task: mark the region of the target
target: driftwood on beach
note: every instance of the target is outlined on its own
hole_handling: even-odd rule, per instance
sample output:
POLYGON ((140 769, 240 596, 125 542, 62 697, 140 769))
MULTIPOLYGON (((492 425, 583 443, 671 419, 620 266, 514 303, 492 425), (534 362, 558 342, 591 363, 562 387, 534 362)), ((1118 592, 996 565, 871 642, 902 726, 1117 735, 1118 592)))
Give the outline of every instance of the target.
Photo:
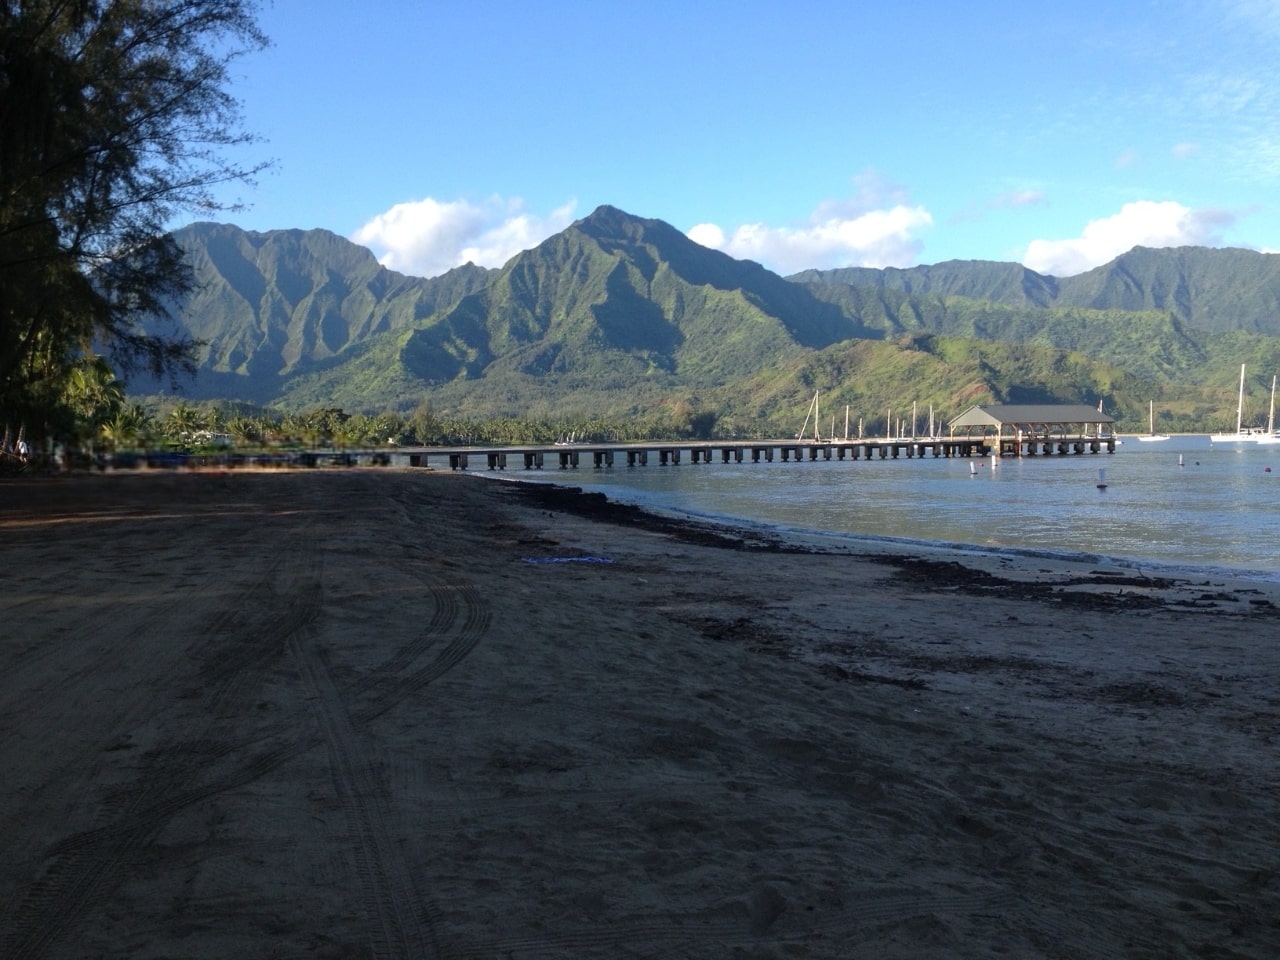
POLYGON ((1191 582, 1045 560, 871 550, 658 516, 575 490, 413 470, 147 473, 0 482, 0 957, 158 957, 981 957, 1272 958, 1280 938, 1280 698, 1275 587, 1227 580, 1191 582))

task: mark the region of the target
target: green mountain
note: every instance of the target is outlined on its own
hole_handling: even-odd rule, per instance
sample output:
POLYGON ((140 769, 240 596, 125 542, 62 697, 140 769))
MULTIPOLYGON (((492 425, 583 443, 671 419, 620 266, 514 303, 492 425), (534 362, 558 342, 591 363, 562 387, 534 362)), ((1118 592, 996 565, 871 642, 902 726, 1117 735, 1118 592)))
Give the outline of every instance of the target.
POLYGON ((340 406, 349 410, 410 409, 427 399, 438 413, 457 416, 573 419, 646 417, 658 411, 712 411, 726 429, 763 431, 797 427, 816 389, 824 395, 824 409, 874 419, 916 403, 947 416, 978 400, 1106 403, 1107 410, 1141 427, 1149 400, 1160 404, 1164 429, 1211 429, 1233 422, 1239 363, 1250 363, 1252 393, 1261 390, 1280 366, 1278 257, 1239 250, 1135 250, 1094 271, 1072 278, 1046 277, 1016 264, 961 260, 912 269, 811 271, 785 279, 757 265, 699 246, 669 225, 604 206, 495 271, 467 265, 426 281, 383 269, 368 251, 325 231, 245 232, 229 225, 197 224, 177 233, 198 273, 199 292, 174 308, 181 327, 206 344, 200 374, 188 396, 250 400, 289 409, 340 406))
MULTIPOLYGON (((1047 345, 1097 359, 1117 369, 1117 376, 1097 376, 1096 392, 1130 429, 1139 429, 1143 399, 1161 404, 1164 430, 1220 429, 1234 425, 1235 385, 1242 361, 1249 365, 1249 396, 1246 415, 1261 424, 1269 379, 1280 367, 1280 257, 1241 249, 1176 248, 1156 249, 1137 247, 1110 263, 1068 279, 1048 277, 1014 264, 959 260, 908 269, 807 271, 791 277, 885 337, 914 337, 924 333, 1008 344, 1047 345)), ((1080 383, 1079 399, 1089 399, 1087 385, 1080 383)))
POLYGON ((455 385, 445 393, 462 403, 462 385, 498 381, 520 410, 547 405, 541 398, 553 383, 557 393, 575 393, 578 406, 586 396, 641 394, 651 399, 684 384, 710 391, 752 375, 765 363, 777 363, 866 333, 839 309, 759 266, 701 247, 664 222, 634 218, 607 206, 510 262, 486 288, 465 298, 407 337, 398 354, 403 367, 428 386, 455 385))
POLYGON ((1215 249, 1195 247, 1156 249, 1137 247, 1112 262, 1061 282, 1061 304, 1128 310, 1160 310, 1174 314, 1192 328, 1210 332, 1244 331, 1273 337, 1280 336, 1280 256, 1241 249, 1215 249))
POLYGON ((904 294, 910 297, 954 297, 1032 307, 1048 307, 1054 305, 1059 281, 1014 263, 958 260, 909 268, 843 268, 823 271, 810 270, 788 277, 794 281, 809 284, 834 285, 904 294))
POLYGON ((926 299, 945 300, 954 297, 1019 307, 1094 309, 1108 311, 1156 311, 1172 315, 1189 328, 1209 332, 1241 331, 1280 337, 1280 256, 1242 249, 1190 247, 1157 249, 1136 247, 1111 262, 1074 277, 1058 278, 1042 275, 1016 264, 982 261, 950 261, 934 265, 900 269, 850 268, 803 272, 788 278, 809 285, 857 288, 926 299))
POLYGON ((340 357, 377 334, 397 330, 424 320, 489 282, 491 271, 468 264, 431 280, 408 277, 383 268, 368 250, 325 230, 289 230, 253 233, 226 224, 196 223, 174 233, 187 254, 197 279, 194 293, 172 309, 185 333, 207 344, 201 358, 200 376, 187 392, 200 397, 227 396, 265 401, 274 399, 284 378, 340 357))

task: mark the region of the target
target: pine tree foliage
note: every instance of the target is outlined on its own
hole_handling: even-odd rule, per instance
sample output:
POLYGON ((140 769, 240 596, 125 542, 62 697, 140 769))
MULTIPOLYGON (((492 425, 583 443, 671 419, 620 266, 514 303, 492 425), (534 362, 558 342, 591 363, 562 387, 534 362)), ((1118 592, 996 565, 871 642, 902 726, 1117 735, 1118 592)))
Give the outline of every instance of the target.
POLYGON ((79 359, 104 350, 119 373, 141 368, 167 377, 192 369, 194 341, 179 333, 159 334, 141 322, 166 313, 166 304, 192 289, 193 278, 180 248, 166 228, 178 214, 228 210, 215 196, 218 187, 229 182, 249 183, 261 167, 244 167, 223 157, 253 139, 239 130, 240 105, 229 91, 229 67, 237 58, 268 43, 256 25, 254 0, 0 0, 0 419, 41 429, 60 400, 79 359))

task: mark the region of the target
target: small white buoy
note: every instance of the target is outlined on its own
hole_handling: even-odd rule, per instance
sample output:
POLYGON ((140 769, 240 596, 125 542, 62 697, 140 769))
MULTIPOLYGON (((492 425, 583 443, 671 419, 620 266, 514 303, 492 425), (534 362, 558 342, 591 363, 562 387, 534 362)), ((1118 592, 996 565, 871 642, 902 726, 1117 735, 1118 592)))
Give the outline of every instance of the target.
POLYGON ((1185 467, 1183 455, 1179 453, 1178 460, 1178 467, 1185 467))
POLYGON ((1098 472, 1098 481, 1096 485, 1098 489, 1103 490, 1107 488, 1107 485, 1105 477, 1105 468, 1100 468, 1098 472))
POLYGON ((991 467, 994 468, 998 465, 998 459, 996 453, 993 452, 991 455, 991 467))
POLYGON ((976 465, 974 461, 970 460, 969 464, 970 468, 970 475, 976 475, 977 471, 976 465))

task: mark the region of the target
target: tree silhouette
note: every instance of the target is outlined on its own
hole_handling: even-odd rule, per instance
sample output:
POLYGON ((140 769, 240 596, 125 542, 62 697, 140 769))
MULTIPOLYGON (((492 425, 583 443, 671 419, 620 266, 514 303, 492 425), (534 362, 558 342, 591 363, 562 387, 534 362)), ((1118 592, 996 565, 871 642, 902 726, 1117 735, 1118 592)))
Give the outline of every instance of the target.
POLYGON ((167 316, 167 304, 193 286, 191 270, 166 227, 179 212, 209 213, 234 208, 215 199, 214 188, 228 182, 249 182, 261 167, 245 168, 222 159, 225 149, 253 139, 238 131, 239 105, 228 91, 230 63, 267 43, 255 23, 255 0, 0 0, 0 419, 6 427, 55 423, 48 410, 83 356, 102 350, 121 375, 141 367, 162 378, 193 370, 195 343, 146 322, 167 316))

